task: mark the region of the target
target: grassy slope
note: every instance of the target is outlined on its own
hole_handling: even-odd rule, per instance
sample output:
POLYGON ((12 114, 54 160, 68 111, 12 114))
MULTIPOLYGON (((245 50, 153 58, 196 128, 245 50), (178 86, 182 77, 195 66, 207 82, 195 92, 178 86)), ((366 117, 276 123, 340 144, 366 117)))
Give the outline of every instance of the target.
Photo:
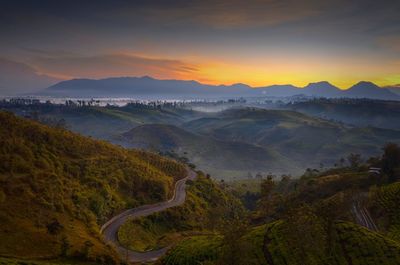
POLYGON ((211 180, 199 174, 198 178, 194 181, 188 184, 187 193, 187 199, 182 206, 169 209, 165 211, 143 218, 132 220, 124 224, 121 228, 118 235, 121 243, 129 248, 139 251, 143 251, 151 249, 155 249, 175 243, 182 238, 194 234, 210 233, 208 229, 209 216, 213 213, 216 206, 228 211, 231 207, 239 214, 243 211, 242 207, 238 201, 219 187, 211 180))
POLYGON ((243 142, 218 140, 213 138, 189 132, 175 126, 158 124, 151 124, 139 126, 124 134, 125 139, 130 142, 133 146, 162 151, 173 151, 182 156, 188 157, 191 162, 195 164, 201 169, 211 173, 214 177, 223 178, 231 178, 235 176, 244 177, 248 174, 249 170, 254 174, 258 172, 293 172, 297 169, 293 162, 289 161, 274 151, 267 148, 258 146, 243 142))
POLYGON ((188 110, 173 108, 156 108, 132 106, 118 107, 69 107, 53 105, 44 105, 8 106, 3 108, 22 115, 29 115, 36 112, 40 120, 44 121, 49 120, 56 120, 64 119, 68 128, 83 135, 90 136, 100 139, 104 139, 119 143, 118 139, 121 134, 139 125, 151 123, 158 123, 179 124, 190 117, 198 115, 194 112, 188 110))
MULTIPOLYGON (((338 239, 335 243, 339 251, 330 262, 339 265, 359 264, 365 265, 386 264, 390 265, 399 264, 400 260, 400 244, 397 242, 385 237, 380 234, 351 223, 340 222, 335 225, 339 235, 338 239)), ((283 224, 279 221, 270 224, 257 227, 250 230, 242 239, 250 244, 251 248, 247 252, 249 265, 303 265, 298 260, 296 252, 290 248, 288 244, 285 240, 285 235, 281 228, 283 224), (265 256, 271 257, 269 262, 265 256)), ((218 253, 221 247, 221 238, 217 236, 212 237, 208 236, 195 236, 181 242, 175 247, 163 258, 162 264, 169 265, 176 265, 193 264, 194 261, 199 262, 210 262, 208 264, 217 264, 218 257, 218 253)), ((328 260, 322 257, 314 257, 315 264, 326 264, 328 260)))
POLYGON ((396 182, 389 185, 377 188, 371 191, 370 207, 373 215, 377 221, 377 224, 379 228, 386 232, 386 235, 394 240, 400 242, 400 207, 399 203, 400 199, 400 182, 396 182))
POLYGON ((353 124, 357 126, 370 126, 400 130, 399 124, 400 116, 400 103, 395 101, 388 101, 354 100, 350 101, 346 100, 338 101, 340 100, 316 100, 314 101, 300 102, 286 106, 287 108, 304 113, 308 115, 341 121, 345 123, 353 124))
POLYGON ((113 252, 104 245, 98 232, 100 224, 116 213, 127 207, 163 200, 171 195, 174 180, 185 176, 185 170, 182 165, 153 154, 122 149, 107 143, 86 138, 64 130, 47 127, 28 120, 17 118, 11 114, 0 112, 0 184, 0 255, 24 258, 52 258, 61 255, 62 243, 68 245, 66 253, 69 256, 76 256, 94 259, 100 257, 113 256, 113 252))
MULTIPOLYGON (((337 207, 341 212, 337 220, 349 220, 347 221, 334 221, 333 244, 330 249, 330 253, 307 251, 309 264, 353 265, 358 264, 400 264, 399 217, 400 210, 398 205, 400 193, 400 182, 379 187, 373 186, 383 180, 368 175, 362 168, 356 171, 350 168, 342 169, 333 169, 315 176, 306 176, 299 180, 295 180, 297 188, 291 199, 296 202, 318 205, 325 205, 324 207, 337 207), (347 211, 351 209, 341 205, 342 201, 351 205, 352 201, 340 196, 347 191, 354 195, 364 194, 370 189, 370 196, 366 198, 373 217, 378 224, 379 232, 371 231, 352 222, 352 215, 347 211)), ((262 264, 279 265, 283 264, 304 265, 299 261, 304 259, 304 249, 300 249, 299 245, 289 243, 293 238, 288 236, 289 231, 284 225, 284 220, 275 215, 278 219, 262 226, 252 228, 241 240, 245 242, 249 242, 252 247, 246 252, 252 253, 248 259, 248 264, 262 264)), ((188 264, 194 260, 203 261, 207 264, 217 264, 218 255, 221 251, 221 238, 217 236, 209 237, 194 236, 180 243, 170 251, 163 260, 163 264, 173 265, 188 264), (211 253, 208 255, 197 255, 197 253, 211 253)), ((248 188, 243 187, 239 184, 239 189, 248 188)))
POLYGON ((220 139, 245 142, 273 149, 279 154, 283 154, 290 160, 301 164, 305 167, 318 167, 320 162, 333 165, 337 159, 352 153, 361 153, 366 157, 378 154, 382 145, 388 142, 399 142, 400 136, 400 131, 368 128, 349 128, 336 123, 308 116, 292 111, 247 108, 243 109, 235 109, 224 111, 211 118, 203 118, 188 122, 183 125, 188 130, 220 139))
MULTIPOLYGON (((339 251, 331 261, 334 264, 342 265, 353 264, 398 264, 400 261, 400 244, 385 237, 378 233, 370 231, 367 229, 351 223, 342 222, 335 224, 340 238, 335 242, 339 251)), ((288 243, 286 242, 281 222, 276 222, 268 225, 267 236, 267 240, 268 244, 264 246, 265 250, 270 254, 274 265, 289 264, 300 264, 296 256, 296 252, 288 247, 288 243)), ((327 262, 326 257, 314 257, 315 264, 323 264, 327 262)))

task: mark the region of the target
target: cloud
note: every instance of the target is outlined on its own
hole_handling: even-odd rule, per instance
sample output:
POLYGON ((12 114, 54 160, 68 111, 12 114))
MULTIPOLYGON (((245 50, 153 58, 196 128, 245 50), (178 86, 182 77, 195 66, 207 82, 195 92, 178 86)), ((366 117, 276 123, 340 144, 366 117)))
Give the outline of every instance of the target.
POLYGON ((391 35, 393 36, 385 36, 378 39, 378 44, 385 48, 395 52, 399 52, 400 54, 400 36, 396 35, 391 35))
POLYGON ((306 1, 299 1, 289 0, 285 1, 277 0, 253 0, 245 1, 235 0, 227 1, 215 0, 213 1, 207 0, 201 1, 190 1, 185 2, 177 1, 167 6, 163 5, 153 5, 133 6, 120 10, 114 10, 110 15, 117 20, 125 20, 126 23, 135 22, 141 20, 151 24, 157 24, 161 22, 165 25, 197 25, 218 28, 223 28, 227 29, 278 25, 283 23, 297 21, 302 19, 311 17, 320 13, 323 6, 319 1, 310 0, 306 1))
POLYGON ((24 93, 35 92, 39 90, 47 87, 61 80, 46 75, 40 74, 37 70, 30 66, 26 64, 9 60, 4 58, 0 58, 0 95, 16 95, 23 92, 24 93))
POLYGON ((38 56, 32 59, 32 64, 43 72, 56 76, 63 76, 66 78, 77 78, 81 77, 88 78, 101 78, 113 76, 137 76, 150 75, 159 78, 180 78, 184 79, 190 76, 198 70, 196 65, 183 62, 179 60, 175 60, 159 58, 155 58, 139 55, 123 54, 103 54, 91 56, 38 56))

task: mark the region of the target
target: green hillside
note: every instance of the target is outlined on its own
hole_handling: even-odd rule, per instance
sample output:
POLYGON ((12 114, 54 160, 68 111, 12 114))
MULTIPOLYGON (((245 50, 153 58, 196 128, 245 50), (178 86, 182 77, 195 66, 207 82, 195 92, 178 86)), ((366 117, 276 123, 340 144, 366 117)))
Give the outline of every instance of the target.
POLYGON ((212 137, 192 133, 181 128, 172 125, 154 124, 149 124, 136 127, 123 135, 126 140, 132 147, 142 148, 164 152, 173 152, 179 156, 187 157, 191 163, 195 164, 200 169, 209 173, 214 177, 228 179, 234 177, 244 178, 250 172, 255 175, 258 172, 269 172, 292 173, 299 171, 299 167, 296 167, 296 163, 287 159, 278 153, 267 147, 262 147, 243 142, 231 141, 227 141, 223 139, 216 139, 212 137))
POLYGON ((247 218, 229 224, 212 236, 193 236, 179 243, 167 253, 160 263, 169 265, 190 264, 197 260, 204 264, 237 264, 300 265, 325 264, 329 265, 378 264, 400 264, 399 214, 400 178, 400 147, 394 144, 387 144, 383 149, 383 154, 364 163, 360 162, 351 166, 332 168, 324 171, 308 170, 299 179, 283 178, 279 181, 272 176, 262 180, 253 180, 230 183, 226 186, 241 198, 244 192, 253 192, 258 200, 255 207, 247 218), (382 171, 378 174, 368 171, 371 166, 380 167, 382 171), (259 181, 259 191, 253 186, 254 181, 259 181), (249 222, 249 226, 244 225, 249 222))
POLYGON ((94 106, 69 106, 50 104, 32 104, 34 105, 2 104, 0 108, 10 111, 23 116, 29 116, 43 123, 52 125, 61 124, 71 130, 87 136, 91 136, 100 139, 107 140, 120 144, 119 135, 139 125, 153 123, 179 124, 187 120, 192 117, 196 117, 198 113, 180 108, 166 107, 161 107, 139 104, 129 104, 123 107, 111 106, 100 107, 94 106))
POLYGON ((244 210, 239 201, 220 187, 212 180, 199 173, 197 179, 188 183, 187 192, 187 198, 185 202, 182 206, 168 209, 162 212, 138 219, 131 220, 123 225, 119 231, 119 239, 122 244, 130 249, 138 251, 143 251, 161 248, 176 243, 182 239, 192 235, 205 234, 209 235, 214 233, 213 230, 223 220, 232 218, 232 216, 244 217, 244 210))
POLYGON ((338 123, 308 116, 297 112, 284 110, 270 110, 254 108, 239 108, 224 111, 216 114, 212 117, 196 119, 185 123, 183 127, 192 132, 228 141, 244 142, 273 150, 290 161, 295 161, 305 167, 319 167, 320 163, 331 166, 341 157, 345 157, 351 153, 359 153, 366 157, 379 154, 381 147, 388 142, 400 142, 400 131, 372 128, 353 128, 344 126, 338 123))
MULTIPOLYGON (((295 249, 291 243, 287 241, 286 234, 283 223, 278 221, 270 224, 252 228, 240 240, 248 244, 247 249, 238 255, 246 256, 246 264, 253 265, 281 265, 285 264, 289 265, 318 264, 347 265, 356 264, 365 265, 386 264, 394 265, 400 263, 400 244, 385 237, 379 234, 368 230, 352 223, 340 222, 335 225, 339 236, 335 242, 335 249, 338 251, 331 256, 327 255, 320 256, 320 250, 311 251, 304 249, 295 249), (306 258, 307 263, 303 263, 306 258)), ((179 265, 194 264, 194 262, 204 262, 202 264, 221 264, 220 257, 222 250, 222 239, 218 236, 194 236, 189 239, 184 240, 175 247, 162 259, 161 264, 170 265, 179 265)))
POLYGON ((348 124, 352 124, 357 126, 364 127, 370 126, 391 129, 400 129, 400 103, 397 101, 388 101, 361 99, 317 99, 313 100, 284 105, 283 107, 309 115, 343 122, 348 124))
POLYGON ((373 216, 378 220, 377 226, 384 231, 386 235, 396 241, 400 242, 400 203, 399 205, 400 197, 400 181, 392 184, 374 189, 370 193, 371 198, 370 203, 370 207, 372 211, 373 216))
POLYGON ((152 202, 160 201, 170 197, 175 180, 182 178, 186 173, 185 166, 154 154, 123 149, 101 141, 96 141, 62 129, 50 128, 29 120, 18 118, 9 113, 0 112, 0 195, 0 256, 32 259, 55 258, 62 256, 93 260, 110 264, 115 258, 114 252, 104 244, 99 233, 99 226, 110 217, 126 208, 152 202))

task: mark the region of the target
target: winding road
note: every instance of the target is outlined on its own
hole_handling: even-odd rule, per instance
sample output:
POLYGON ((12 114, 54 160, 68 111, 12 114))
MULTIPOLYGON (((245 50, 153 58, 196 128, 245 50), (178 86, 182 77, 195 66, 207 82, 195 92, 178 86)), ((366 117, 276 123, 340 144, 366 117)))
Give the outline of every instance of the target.
POLYGON ((101 227, 100 232, 103 234, 105 242, 113 246, 114 246, 124 260, 132 263, 143 262, 147 262, 156 260, 166 253, 169 247, 167 247, 157 250, 145 252, 137 252, 125 248, 119 243, 117 234, 120 226, 125 223, 128 219, 141 217, 150 215, 154 213, 162 211, 168 208, 174 207, 183 204, 186 198, 186 181, 195 179, 196 174, 193 170, 188 170, 188 176, 176 182, 173 196, 170 200, 150 205, 146 205, 135 208, 129 209, 112 218, 101 227))

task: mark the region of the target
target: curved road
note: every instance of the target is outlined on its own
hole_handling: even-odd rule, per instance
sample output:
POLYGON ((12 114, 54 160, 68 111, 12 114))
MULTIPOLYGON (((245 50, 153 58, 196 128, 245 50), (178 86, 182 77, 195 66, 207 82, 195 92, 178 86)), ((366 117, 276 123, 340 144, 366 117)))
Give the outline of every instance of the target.
POLYGON ((171 200, 155 204, 140 206, 140 207, 129 209, 114 217, 107 222, 101 227, 100 231, 104 236, 106 242, 114 246, 124 260, 131 262, 144 262, 157 260, 157 259, 167 252, 168 247, 153 251, 145 252, 138 252, 127 249, 120 245, 118 239, 117 235, 119 227, 129 219, 146 216, 158 212, 165 210, 165 209, 183 204, 186 198, 185 184, 188 179, 192 180, 196 177, 196 173, 192 170, 188 170, 188 176, 176 182, 174 194, 171 200))

